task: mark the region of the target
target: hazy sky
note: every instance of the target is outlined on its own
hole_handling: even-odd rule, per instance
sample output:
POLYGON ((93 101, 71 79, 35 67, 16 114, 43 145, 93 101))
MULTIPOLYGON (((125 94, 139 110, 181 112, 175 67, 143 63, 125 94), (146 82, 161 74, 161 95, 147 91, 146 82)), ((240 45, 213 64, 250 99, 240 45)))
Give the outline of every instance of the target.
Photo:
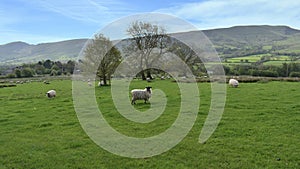
POLYGON ((201 30, 206 29, 221 28, 239 25, 286 25, 300 30, 300 0, 164 0, 94 0, 1 0, 0 5, 0 44, 4 44, 15 41, 22 41, 33 44, 57 41, 80 38, 89 38, 106 25, 122 17, 134 14, 146 12, 159 12, 173 15, 192 23, 201 30))

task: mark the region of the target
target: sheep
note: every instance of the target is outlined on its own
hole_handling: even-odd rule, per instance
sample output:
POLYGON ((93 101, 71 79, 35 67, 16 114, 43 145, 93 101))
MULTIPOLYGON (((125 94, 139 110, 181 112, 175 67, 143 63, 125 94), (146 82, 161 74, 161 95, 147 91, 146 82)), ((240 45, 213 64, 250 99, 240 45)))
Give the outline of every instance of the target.
POLYGON ((56 91, 54 90, 49 90, 46 94, 47 97, 50 98, 56 97, 56 91))
POLYGON ((147 82, 151 82, 152 81, 150 77, 147 77, 146 80, 147 82))
POLYGON ((101 87, 99 86, 104 86, 104 81, 102 79, 99 83, 98 81, 98 86, 101 87))
POLYGON ((144 89, 134 89, 131 91, 132 99, 131 104, 135 104, 135 101, 138 100, 142 100, 146 101, 144 102, 145 104, 147 100, 148 101, 151 96, 152 92, 151 88, 153 87, 147 87, 144 89))
POLYGON ((229 85, 231 85, 233 87, 238 87, 239 83, 236 79, 230 79, 229 81, 229 85))

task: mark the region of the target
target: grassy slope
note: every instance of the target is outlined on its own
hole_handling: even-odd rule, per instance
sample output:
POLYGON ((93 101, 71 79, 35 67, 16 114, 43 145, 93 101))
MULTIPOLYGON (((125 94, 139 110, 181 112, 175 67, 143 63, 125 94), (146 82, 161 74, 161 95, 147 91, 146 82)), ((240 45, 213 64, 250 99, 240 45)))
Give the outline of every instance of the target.
MULTIPOLYGON (((226 108, 218 128, 206 144, 198 144, 198 138, 210 104, 210 87, 208 83, 199 84, 201 95, 201 105, 196 123, 186 138, 174 148, 169 151, 155 157, 143 159, 131 159, 114 155, 95 145, 83 131, 78 121, 72 105, 71 90, 71 81, 53 81, 49 86, 36 82, 25 84, 12 88, 0 88, 0 142, 1 146, 0 157, 0 168, 299 168, 300 155, 299 146, 300 136, 299 111, 300 87, 298 83, 278 82, 273 82, 262 84, 243 84, 238 88, 228 88, 226 108), (58 96, 54 99, 47 99, 44 95, 45 91, 53 88, 57 90, 58 96)), ((115 112, 111 102, 109 87, 97 88, 97 98, 109 122, 120 131, 133 136, 145 136, 154 135, 169 127, 177 113, 179 100, 176 84, 168 81, 151 83, 153 87, 163 89, 168 95, 169 104, 166 113, 159 119, 149 124, 143 125, 134 125, 128 126, 123 118, 115 112)), ((144 86, 146 82, 134 82, 131 87, 144 86)), ((138 104, 137 109, 146 109, 150 105, 138 104)))

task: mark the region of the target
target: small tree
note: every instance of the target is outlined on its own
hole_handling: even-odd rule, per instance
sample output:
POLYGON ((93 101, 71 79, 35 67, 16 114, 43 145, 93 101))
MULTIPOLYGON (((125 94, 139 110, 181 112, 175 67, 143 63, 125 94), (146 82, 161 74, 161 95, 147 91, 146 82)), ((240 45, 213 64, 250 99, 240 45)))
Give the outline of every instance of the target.
POLYGON ((198 74, 201 70, 198 68, 201 67, 196 65, 200 65, 202 62, 195 52, 190 47, 178 40, 173 38, 169 48, 168 47, 168 51, 175 54, 183 61, 187 64, 194 75, 198 74))
POLYGON ((58 74, 57 70, 53 69, 52 68, 50 75, 51 76, 57 76, 58 74))
POLYGON ((121 61, 121 54, 119 50, 115 47, 113 45, 111 41, 102 34, 96 34, 94 38, 84 51, 84 60, 83 62, 84 66, 84 70, 92 73, 96 73, 99 78, 100 76, 100 80, 103 80, 105 86, 106 84, 107 86, 107 80, 110 80, 111 76, 121 61), (96 70, 96 72, 92 72, 92 71, 96 70))
POLYGON ((57 66, 59 65, 54 64, 51 68, 51 70, 56 70, 57 71, 61 69, 57 66))
POLYGON ((17 69, 14 70, 14 74, 15 74, 17 78, 19 78, 23 75, 21 75, 21 70, 17 68, 17 69))
POLYGON ((51 68, 53 65, 54 64, 53 61, 52 61, 48 59, 45 61, 44 60, 43 66, 47 69, 51 69, 51 68))
POLYGON ((28 67, 24 68, 23 68, 21 72, 22 77, 33 77, 33 73, 34 74, 32 69, 28 67))
POLYGON ((36 74, 40 75, 44 74, 45 70, 45 67, 41 64, 36 64, 34 68, 34 69, 36 73, 36 74))
POLYGON ((66 63, 65 67, 65 71, 68 73, 73 74, 74 69, 75 67, 75 63, 77 62, 70 60, 66 63))

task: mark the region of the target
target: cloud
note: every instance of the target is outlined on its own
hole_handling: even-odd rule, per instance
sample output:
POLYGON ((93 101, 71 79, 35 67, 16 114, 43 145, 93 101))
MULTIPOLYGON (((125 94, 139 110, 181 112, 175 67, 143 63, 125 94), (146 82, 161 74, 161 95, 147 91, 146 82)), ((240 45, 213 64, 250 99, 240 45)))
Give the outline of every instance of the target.
POLYGON ((39 1, 38 4, 43 8, 49 11, 57 13, 66 17, 85 22, 89 22, 93 23, 102 24, 105 22, 111 21, 112 19, 116 18, 125 13, 124 5, 123 3, 116 0, 106 1, 89 0, 85 1, 79 0, 75 0, 70 2, 68 1, 64 1, 56 0, 58 1, 49 0, 45 0, 43 1, 39 1))
POLYGON ((300 2, 292 0, 279 1, 259 0, 247 0, 243 1, 237 0, 208 0, 203 2, 191 3, 184 3, 170 8, 160 9, 156 11, 160 12, 167 13, 186 19, 194 24, 201 29, 214 28, 226 27, 238 25, 251 25, 260 24, 283 25, 289 25, 293 27, 300 28, 300 21, 299 23, 300 15, 300 2))

